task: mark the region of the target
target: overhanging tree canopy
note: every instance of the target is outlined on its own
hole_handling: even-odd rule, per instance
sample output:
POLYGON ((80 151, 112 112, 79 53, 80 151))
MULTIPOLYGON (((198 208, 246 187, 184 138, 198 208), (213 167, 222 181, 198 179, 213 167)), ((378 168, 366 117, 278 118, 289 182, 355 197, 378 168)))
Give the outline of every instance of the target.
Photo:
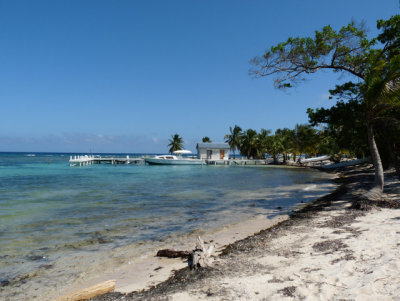
POLYGON ((275 86, 280 89, 289 88, 295 86, 305 79, 307 75, 315 73, 321 70, 331 70, 335 72, 347 73, 353 76, 356 82, 349 82, 342 86, 343 93, 355 93, 350 88, 357 88, 359 100, 365 107, 364 119, 368 130, 368 140, 375 169, 375 184, 369 197, 379 198, 383 188, 383 169, 374 135, 373 123, 380 114, 394 106, 399 104, 399 65, 400 59, 399 55, 400 37, 400 16, 396 15, 388 20, 378 20, 378 28, 382 32, 375 38, 369 40, 362 25, 357 25, 353 22, 336 31, 329 26, 324 27, 321 31, 316 31, 314 37, 298 38, 290 38, 286 41, 270 48, 263 56, 254 58, 251 62, 254 68, 250 70, 250 74, 256 77, 273 76, 275 86))

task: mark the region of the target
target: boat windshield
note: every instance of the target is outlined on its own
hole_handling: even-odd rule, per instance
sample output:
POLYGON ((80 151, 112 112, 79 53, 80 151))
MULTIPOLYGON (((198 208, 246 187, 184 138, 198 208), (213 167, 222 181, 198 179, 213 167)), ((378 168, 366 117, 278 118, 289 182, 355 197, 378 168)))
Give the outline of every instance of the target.
POLYGON ((175 158, 175 156, 167 156, 163 155, 165 156, 158 156, 155 158, 161 159, 174 160, 175 158))

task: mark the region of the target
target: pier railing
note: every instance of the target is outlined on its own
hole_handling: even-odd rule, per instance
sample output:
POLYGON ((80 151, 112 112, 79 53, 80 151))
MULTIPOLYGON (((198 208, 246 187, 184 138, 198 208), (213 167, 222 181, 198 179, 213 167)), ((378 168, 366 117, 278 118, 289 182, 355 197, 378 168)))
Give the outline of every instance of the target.
MULTIPOLYGON (((74 156, 70 156, 70 161, 69 159, 70 166, 85 166, 95 164, 102 164, 102 163, 115 165, 120 164, 144 164, 145 157, 140 157, 130 158, 128 154, 126 157, 103 157, 91 155, 76 155, 74 156)), ((273 160, 269 159, 250 159, 240 158, 238 159, 204 159, 204 164, 211 165, 266 165, 268 164, 273 160)))
POLYGON ((84 166, 88 165, 105 163, 117 165, 115 164, 137 164, 143 162, 143 158, 130 158, 128 154, 125 158, 123 157, 101 157, 90 155, 77 155, 75 156, 70 156, 70 161, 69 159, 70 166, 84 166))

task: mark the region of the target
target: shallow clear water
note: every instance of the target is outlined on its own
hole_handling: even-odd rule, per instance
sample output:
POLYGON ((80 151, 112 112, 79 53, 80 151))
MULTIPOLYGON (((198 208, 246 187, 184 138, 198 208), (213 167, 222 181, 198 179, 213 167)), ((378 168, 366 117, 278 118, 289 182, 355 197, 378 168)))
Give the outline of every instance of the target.
POLYGON ((39 277, 51 277, 55 285, 64 278, 74 278, 73 271, 59 263, 74 254, 78 263, 84 251, 91 254, 100 250, 111 252, 127 246, 160 240, 166 236, 175 237, 200 229, 216 229, 259 214, 273 215, 278 213, 277 206, 287 210, 313 197, 310 193, 314 183, 327 183, 332 176, 308 169, 251 166, 189 166, 97 165, 71 168, 68 164, 69 154, 42 154, 0 153, 0 294, 12 299, 21 299, 17 287, 39 277))

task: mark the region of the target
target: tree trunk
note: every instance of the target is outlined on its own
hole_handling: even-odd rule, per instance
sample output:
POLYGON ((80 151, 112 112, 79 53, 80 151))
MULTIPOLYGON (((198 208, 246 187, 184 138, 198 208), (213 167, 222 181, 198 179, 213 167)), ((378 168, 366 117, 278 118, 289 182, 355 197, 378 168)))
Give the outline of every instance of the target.
POLYGON ((381 160, 377 146, 375 141, 373 125, 371 121, 368 121, 367 125, 368 137, 369 146, 372 159, 375 170, 375 177, 374 184, 370 191, 367 193, 366 197, 371 200, 377 201, 381 199, 382 191, 383 193, 384 179, 384 174, 381 160))

